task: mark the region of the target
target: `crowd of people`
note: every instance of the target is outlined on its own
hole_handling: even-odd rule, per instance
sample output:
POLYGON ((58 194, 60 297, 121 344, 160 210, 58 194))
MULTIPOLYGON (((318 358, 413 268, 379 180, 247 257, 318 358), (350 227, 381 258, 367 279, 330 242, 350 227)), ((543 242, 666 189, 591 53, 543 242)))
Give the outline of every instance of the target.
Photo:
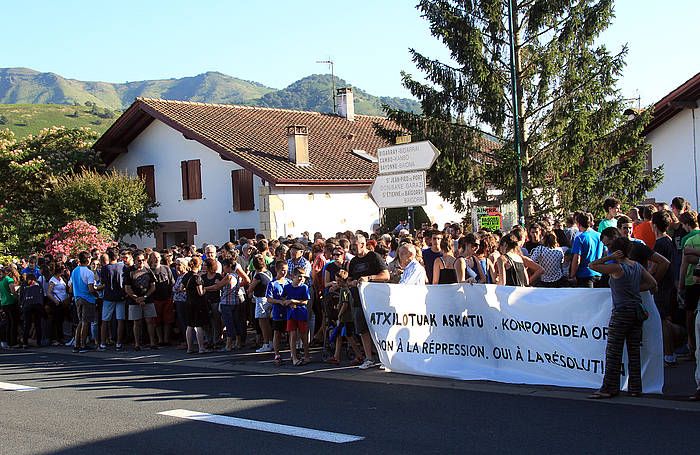
MULTIPOLYGON (((268 239, 261 235, 220 245, 178 245, 159 251, 149 248, 113 248, 80 252, 77 257, 32 255, 16 263, 5 264, 0 271, 0 346, 5 349, 30 346, 65 345, 78 352, 133 349, 154 349, 175 344, 189 354, 250 349, 272 355, 277 366, 286 361, 301 366, 311 361, 310 348, 327 344, 331 326, 335 347, 325 361, 335 365, 348 360, 364 370, 374 365, 372 340, 360 302, 357 284, 367 281, 420 284, 480 283, 513 286, 611 288, 613 303, 606 354, 607 372, 601 388, 591 398, 608 398, 619 394, 619 367, 625 342, 631 359, 629 393, 636 397, 642 390, 639 356, 642 324, 645 312, 639 292, 651 290, 662 321, 665 365, 672 367, 682 358, 694 360, 697 356, 700 316, 695 316, 700 292, 700 234, 698 215, 681 196, 670 203, 649 204, 622 214, 620 201, 610 198, 604 202, 605 216, 596 223, 590 213, 576 212, 562 220, 544 218, 506 231, 466 230, 462 224, 432 225, 413 230, 403 221, 389 233, 339 232, 328 238, 319 233, 268 239), (289 359, 282 359, 285 344, 289 349, 289 359)), ((690 399, 700 400, 700 365, 696 373, 698 389, 690 399)))

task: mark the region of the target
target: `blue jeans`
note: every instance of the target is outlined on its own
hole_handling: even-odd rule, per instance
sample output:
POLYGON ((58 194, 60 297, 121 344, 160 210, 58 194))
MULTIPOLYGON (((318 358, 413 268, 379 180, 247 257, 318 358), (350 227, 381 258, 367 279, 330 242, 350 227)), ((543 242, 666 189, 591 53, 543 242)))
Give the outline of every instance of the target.
POLYGON ((226 330, 227 338, 234 338, 237 336, 242 336, 245 332, 245 325, 240 315, 239 308, 235 305, 220 305, 221 311, 221 316, 226 330))

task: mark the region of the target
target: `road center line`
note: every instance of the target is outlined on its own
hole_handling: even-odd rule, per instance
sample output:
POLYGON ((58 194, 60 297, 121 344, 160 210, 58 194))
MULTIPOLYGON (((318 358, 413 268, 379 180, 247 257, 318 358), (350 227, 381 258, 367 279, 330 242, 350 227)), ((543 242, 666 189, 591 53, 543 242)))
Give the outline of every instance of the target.
POLYGON ((240 418, 198 412, 181 409, 159 412, 158 414, 162 415, 223 425, 292 436, 335 443, 344 443, 357 441, 365 439, 364 437, 339 433, 330 432, 306 428, 240 418))
POLYGON ((2 390, 13 391, 27 391, 36 390, 39 388, 35 387, 27 386, 19 384, 0 382, 0 389, 2 390))

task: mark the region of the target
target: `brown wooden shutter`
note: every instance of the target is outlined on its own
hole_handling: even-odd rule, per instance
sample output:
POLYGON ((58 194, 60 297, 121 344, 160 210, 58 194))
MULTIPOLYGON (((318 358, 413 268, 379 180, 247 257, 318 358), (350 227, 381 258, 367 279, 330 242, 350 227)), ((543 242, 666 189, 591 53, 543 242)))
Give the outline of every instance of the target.
POLYGON ((188 170, 187 161, 181 161, 181 167, 182 189, 182 199, 184 200, 189 199, 188 180, 188 170))
POLYGON ((233 205, 234 211, 241 211, 254 210, 253 181, 253 173, 244 169, 232 171, 232 179, 233 205))
POLYGON ((240 193, 239 189, 240 181, 240 174, 239 170, 231 170, 232 183, 233 211, 240 211, 240 193))
POLYGON ((147 166, 141 166, 137 168, 137 173, 138 177, 144 181, 145 187, 149 198, 153 203, 156 199, 155 192, 154 167, 152 164, 147 166))
POLYGON ((200 160, 189 160, 187 163, 187 173, 188 181, 189 199, 202 199, 201 178, 201 165, 200 160))

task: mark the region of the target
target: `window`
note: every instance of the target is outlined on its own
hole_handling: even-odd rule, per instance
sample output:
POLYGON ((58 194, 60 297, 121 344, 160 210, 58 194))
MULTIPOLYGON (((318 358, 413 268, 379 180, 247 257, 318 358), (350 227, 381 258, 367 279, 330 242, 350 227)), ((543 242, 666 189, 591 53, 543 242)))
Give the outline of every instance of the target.
POLYGON ((202 199, 201 180, 201 165, 200 160, 181 161, 182 189, 183 200, 192 199, 202 199))
POLYGON ((144 181, 145 186, 148 197, 151 202, 155 202, 156 199, 155 194, 154 165, 149 165, 147 166, 141 166, 137 168, 137 173, 138 177, 144 181))
POLYGON ((253 228, 244 228, 242 229, 238 229, 238 239, 245 237, 247 239, 255 239, 256 233, 255 229, 253 228))
POLYGON ((233 211, 240 211, 255 210, 253 190, 253 173, 244 169, 232 171, 233 211))

